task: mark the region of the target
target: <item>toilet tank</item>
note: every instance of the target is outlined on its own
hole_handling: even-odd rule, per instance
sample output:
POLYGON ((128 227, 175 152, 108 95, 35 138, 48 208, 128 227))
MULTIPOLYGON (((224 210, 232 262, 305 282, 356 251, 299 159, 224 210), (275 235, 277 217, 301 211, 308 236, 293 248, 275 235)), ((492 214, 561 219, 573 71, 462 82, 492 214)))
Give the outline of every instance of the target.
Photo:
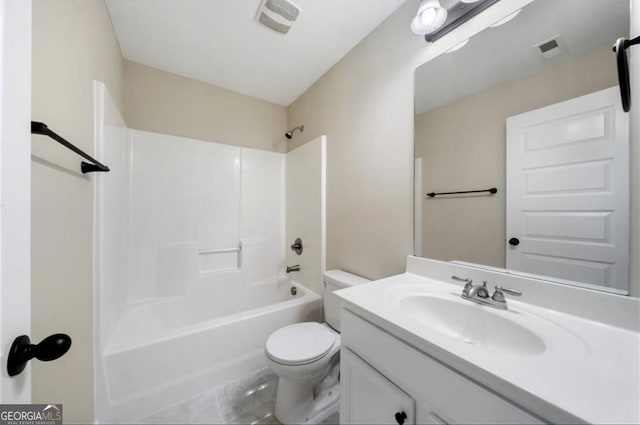
POLYGON ((325 320, 327 324, 331 326, 335 330, 340 332, 340 318, 341 300, 333 292, 338 290, 347 288, 359 284, 370 282, 370 280, 341 270, 330 270, 323 273, 324 285, 324 291, 323 296, 325 320))

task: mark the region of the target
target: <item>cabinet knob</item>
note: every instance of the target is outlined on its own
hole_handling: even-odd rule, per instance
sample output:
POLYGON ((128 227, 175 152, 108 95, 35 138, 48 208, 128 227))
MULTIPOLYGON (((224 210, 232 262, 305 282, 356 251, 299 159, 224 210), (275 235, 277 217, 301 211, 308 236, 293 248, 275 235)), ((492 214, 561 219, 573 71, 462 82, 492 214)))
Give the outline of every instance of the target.
POLYGON ((405 412, 397 412, 395 415, 396 422, 400 425, 403 425, 405 422, 407 418, 407 416, 405 412))

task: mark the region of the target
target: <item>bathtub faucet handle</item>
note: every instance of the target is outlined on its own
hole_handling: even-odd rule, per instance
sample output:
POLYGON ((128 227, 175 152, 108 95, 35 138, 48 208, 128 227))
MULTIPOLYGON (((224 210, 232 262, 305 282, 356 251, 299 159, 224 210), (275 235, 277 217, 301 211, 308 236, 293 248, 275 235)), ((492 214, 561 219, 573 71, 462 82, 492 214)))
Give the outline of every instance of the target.
POLYGON ((302 240, 301 238, 296 238, 294 242, 290 247, 292 251, 296 253, 298 255, 302 255, 303 251, 303 247, 302 240))
POLYGON ((295 265, 293 266, 287 266, 286 269, 286 273, 288 274, 292 272, 299 272, 300 270, 300 265, 295 265))

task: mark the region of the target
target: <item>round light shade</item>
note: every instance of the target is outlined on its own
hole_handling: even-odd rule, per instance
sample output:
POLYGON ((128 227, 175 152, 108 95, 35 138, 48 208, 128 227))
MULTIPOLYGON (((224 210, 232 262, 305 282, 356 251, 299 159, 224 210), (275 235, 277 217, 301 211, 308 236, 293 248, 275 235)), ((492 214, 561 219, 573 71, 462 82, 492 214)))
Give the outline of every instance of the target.
POLYGON ((461 49, 466 46, 469 41, 469 39, 468 39, 464 41, 455 46, 450 49, 445 52, 447 53, 452 53, 461 49))
POLYGON ((441 6, 439 0, 423 0, 419 8, 417 15, 412 21, 411 26, 412 31, 416 34, 422 35, 429 34, 436 31, 438 29, 443 25, 447 18, 447 10, 441 6))
POLYGON ((503 18, 490 26, 490 27, 494 28, 505 24, 509 22, 513 19, 520 13, 522 9, 518 9, 518 10, 511 14, 503 18))

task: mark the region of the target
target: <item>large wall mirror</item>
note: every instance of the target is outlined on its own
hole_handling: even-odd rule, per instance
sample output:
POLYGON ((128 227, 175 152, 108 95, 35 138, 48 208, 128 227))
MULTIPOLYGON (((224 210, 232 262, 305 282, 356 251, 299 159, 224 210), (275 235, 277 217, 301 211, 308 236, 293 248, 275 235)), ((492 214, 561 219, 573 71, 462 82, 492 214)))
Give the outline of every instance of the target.
POLYGON ((626 0, 537 0, 415 70, 416 254, 428 258, 461 262, 541 276, 549 280, 627 295, 629 288, 629 195, 630 191, 629 118, 621 108, 613 43, 620 37, 629 38, 630 6, 626 0))

